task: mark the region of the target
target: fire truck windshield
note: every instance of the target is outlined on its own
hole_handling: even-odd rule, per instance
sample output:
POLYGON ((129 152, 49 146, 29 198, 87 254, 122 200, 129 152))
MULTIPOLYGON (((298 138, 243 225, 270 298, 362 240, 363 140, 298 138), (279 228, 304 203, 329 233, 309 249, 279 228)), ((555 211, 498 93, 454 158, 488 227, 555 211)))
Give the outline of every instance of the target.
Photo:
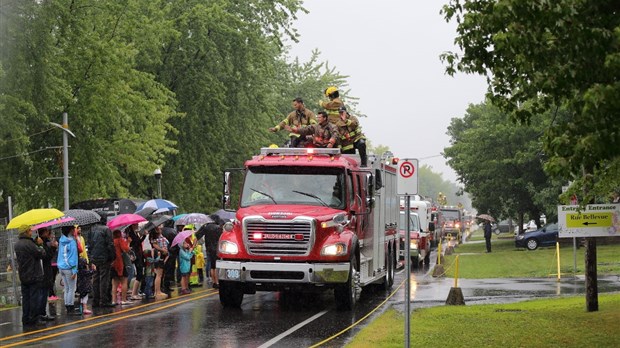
POLYGON ((335 168, 301 167, 252 167, 247 170, 241 200, 241 207, 269 204, 316 205, 333 207, 339 209, 344 209, 345 203, 343 186, 344 176, 342 170, 335 168))

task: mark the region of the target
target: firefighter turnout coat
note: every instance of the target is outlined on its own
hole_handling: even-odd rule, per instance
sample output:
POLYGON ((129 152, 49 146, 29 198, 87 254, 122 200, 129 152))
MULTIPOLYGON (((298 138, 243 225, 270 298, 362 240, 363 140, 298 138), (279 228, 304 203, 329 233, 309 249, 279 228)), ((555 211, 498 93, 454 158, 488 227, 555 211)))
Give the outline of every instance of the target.
POLYGON ((361 139, 365 139, 365 135, 362 133, 360 124, 356 116, 351 115, 347 113, 347 117, 344 121, 339 118, 337 123, 339 134, 339 138, 341 150, 345 151, 353 149, 354 143, 361 139))
MULTIPOLYGON (((312 111, 304 107, 303 109, 299 110, 295 110, 288 114, 288 116, 277 125, 274 128, 278 131, 286 126, 295 127, 299 128, 308 125, 317 124, 316 116, 312 111)), ((289 136, 299 137, 299 134, 294 133, 290 133, 289 136)))
POLYGON ((328 101, 320 101, 319 104, 328 114, 328 119, 330 123, 335 124, 340 120, 339 113, 339 108, 343 106, 344 106, 344 104, 341 100, 340 98, 335 98, 328 101))
POLYGON ((307 126, 299 128, 293 130, 303 136, 311 135, 313 142, 314 146, 319 147, 327 147, 329 143, 334 147, 336 146, 339 134, 336 126, 328 121, 325 121, 324 124, 316 124, 307 126))

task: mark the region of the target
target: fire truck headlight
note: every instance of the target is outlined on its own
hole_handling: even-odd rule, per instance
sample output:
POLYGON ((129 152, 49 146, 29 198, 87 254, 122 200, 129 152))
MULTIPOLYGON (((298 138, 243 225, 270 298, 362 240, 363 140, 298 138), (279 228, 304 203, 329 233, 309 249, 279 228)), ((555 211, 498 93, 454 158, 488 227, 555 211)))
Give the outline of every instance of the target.
POLYGON ((237 244, 229 241, 221 241, 219 244, 219 252, 225 254, 237 254, 238 252, 238 248, 237 244))
POLYGON ((346 244, 342 243, 335 243, 337 244, 328 245, 323 247, 321 251, 321 255, 326 256, 343 256, 347 254, 347 248, 346 244))
POLYGON ((233 229, 233 223, 229 221, 230 222, 226 222, 223 226, 223 230, 227 232, 231 232, 233 229))
POLYGON ((411 240, 410 243, 410 249, 418 249, 418 241, 416 240, 411 240))

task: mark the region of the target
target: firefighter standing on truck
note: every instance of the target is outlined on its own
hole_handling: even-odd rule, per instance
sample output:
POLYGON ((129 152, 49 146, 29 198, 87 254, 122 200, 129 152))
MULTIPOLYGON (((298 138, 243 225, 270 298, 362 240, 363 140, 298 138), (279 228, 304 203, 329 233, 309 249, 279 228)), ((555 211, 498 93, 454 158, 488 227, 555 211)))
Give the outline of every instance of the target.
POLYGON ((361 131, 361 127, 357 118, 357 117, 348 113, 346 107, 343 106, 339 108, 339 120, 337 124, 339 132, 340 140, 341 153, 346 154, 355 154, 355 149, 358 149, 361 160, 361 167, 367 167, 367 158, 365 136, 361 131))
POLYGON ((339 114, 338 112, 339 108, 344 106, 344 103, 341 101, 337 87, 333 86, 329 86, 325 91, 325 96, 329 98, 329 101, 320 101, 319 105, 327 111, 328 117, 330 123, 335 124, 339 121, 339 114))
MULTIPOLYGON (((302 98, 297 97, 292 101, 292 105, 295 110, 290 113, 284 120, 274 127, 269 128, 269 131, 276 132, 283 128, 288 129, 285 127, 300 127, 315 124, 317 123, 315 114, 310 109, 306 109, 302 98)), ((290 147, 303 147, 306 145, 307 141, 298 134, 292 132, 289 134, 290 140, 290 147)))
POLYGON ((306 126, 300 128, 296 127, 285 126, 285 129, 294 133, 299 134, 304 137, 308 135, 312 135, 312 142, 315 147, 325 147, 332 148, 336 146, 339 134, 336 126, 328 121, 328 116, 326 111, 320 111, 317 116, 318 124, 306 126))

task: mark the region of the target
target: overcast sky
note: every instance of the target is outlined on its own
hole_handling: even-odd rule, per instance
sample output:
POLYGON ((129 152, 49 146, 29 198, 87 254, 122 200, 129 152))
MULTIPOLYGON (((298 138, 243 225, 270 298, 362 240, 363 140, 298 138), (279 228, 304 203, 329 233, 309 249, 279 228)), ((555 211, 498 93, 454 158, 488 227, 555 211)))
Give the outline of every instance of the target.
MULTIPOLYGON (((301 35, 300 42, 291 44, 291 56, 300 58, 302 62, 307 61, 313 49, 320 49, 322 61, 327 61, 341 74, 350 76, 348 80, 351 95, 359 98, 358 109, 369 117, 360 119, 364 132, 374 145, 387 145, 398 158, 420 158, 420 165, 430 165, 434 172, 442 173, 444 179, 456 182, 456 175, 445 163, 445 159, 440 154, 449 143, 449 138, 445 133, 452 117, 463 117, 469 104, 483 102, 486 85, 484 77, 458 73, 454 78, 444 74, 445 68, 439 59, 441 52, 454 50, 455 24, 446 22, 439 13, 444 1, 385 0, 381 1, 359 0, 307 0, 303 6, 311 12, 301 15, 295 26, 301 35)), ((313 103, 307 103, 314 109, 318 108, 313 103)))

